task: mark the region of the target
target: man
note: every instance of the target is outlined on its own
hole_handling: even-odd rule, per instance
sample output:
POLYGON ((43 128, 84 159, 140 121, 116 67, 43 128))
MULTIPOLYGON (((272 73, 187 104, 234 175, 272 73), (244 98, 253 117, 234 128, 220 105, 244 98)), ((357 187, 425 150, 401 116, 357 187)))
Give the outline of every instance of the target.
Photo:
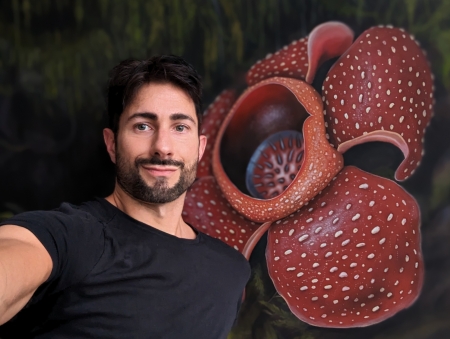
POLYGON ((197 231, 183 221, 181 216, 186 191, 195 179, 197 164, 206 147, 206 137, 199 134, 201 119, 201 85, 196 71, 182 59, 174 56, 159 56, 145 61, 125 60, 112 70, 108 93, 108 112, 111 127, 103 130, 107 150, 116 168, 116 182, 114 191, 110 196, 76 206, 64 203, 57 210, 28 212, 15 216, 0 226, 0 325, 0 338, 196 338, 225 338, 235 319, 244 287, 249 277, 249 265, 240 253, 221 242, 197 231))

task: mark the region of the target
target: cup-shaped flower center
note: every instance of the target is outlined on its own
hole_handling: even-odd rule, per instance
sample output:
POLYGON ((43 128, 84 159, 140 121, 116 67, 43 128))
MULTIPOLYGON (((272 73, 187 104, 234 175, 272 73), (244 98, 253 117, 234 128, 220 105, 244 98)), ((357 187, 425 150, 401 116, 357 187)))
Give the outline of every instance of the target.
POLYGON ((221 161, 228 176, 235 185, 243 192, 248 193, 245 182, 247 167, 252 156, 256 150, 267 138, 276 133, 287 130, 293 130, 301 132, 305 120, 309 115, 303 106, 291 91, 285 87, 278 84, 270 84, 265 86, 258 88, 248 94, 236 111, 229 123, 223 137, 220 152, 221 161))

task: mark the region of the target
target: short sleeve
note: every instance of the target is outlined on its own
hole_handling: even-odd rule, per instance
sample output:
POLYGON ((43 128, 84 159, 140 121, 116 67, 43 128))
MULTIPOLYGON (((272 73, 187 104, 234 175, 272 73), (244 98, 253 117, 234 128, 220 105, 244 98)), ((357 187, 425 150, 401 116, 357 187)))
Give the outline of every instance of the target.
POLYGON ((50 211, 32 211, 19 214, 1 223, 0 226, 5 225, 15 225, 23 227, 31 231, 43 245, 50 255, 53 262, 53 268, 49 278, 38 291, 46 291, 50 285, 52 293, 60 291, 82 280, 91 271, 102 255, 104 248, 104 233, 103 224, 92 215, 64 202, 58 209, 50 211))

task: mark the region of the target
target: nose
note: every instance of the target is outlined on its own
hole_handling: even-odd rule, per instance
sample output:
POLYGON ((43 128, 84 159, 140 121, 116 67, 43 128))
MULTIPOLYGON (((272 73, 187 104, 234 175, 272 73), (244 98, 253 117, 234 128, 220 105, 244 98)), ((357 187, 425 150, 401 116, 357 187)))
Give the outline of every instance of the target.
POLYGON ((173 143, 172 139, 170 135, 170 131, 166 131, 160 128, 154 135, 152 139, 151 156, 157 156, 162 159, 173 158, 173 143))

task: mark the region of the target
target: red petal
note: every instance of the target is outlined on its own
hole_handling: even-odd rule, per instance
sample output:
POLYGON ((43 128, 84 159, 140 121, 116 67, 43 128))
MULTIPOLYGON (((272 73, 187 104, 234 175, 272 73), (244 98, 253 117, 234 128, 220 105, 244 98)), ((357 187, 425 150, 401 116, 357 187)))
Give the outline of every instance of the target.
MULTIPOLYGON (((343 166, 342 156, 330 146, 325 136, 321 99, 312 87, 300 80, 284 78, 271 78, 261 82, 247 90, 237 101, 223 123, 219 131, 213 153, 213 171, 220 187, 226 198, 237 211, 249 219, 258 222, 265 222, 279 219, 297 210, 324 188, 332 178, 343 166), (240 155, 248 156, 247 161, 256 148, 267 136, 260 133, 274 133, 287 128, 283 128, 291 116, 285 117, 285 113, 291 114, 292 110, 298 114, 298 118, 293 119, 294 123, 303 122, 302 132, 304 137, 305 149, 303 165, 294 180, 282 194, 274 198, 263 200, 250 197, 239 190, 229 178, 222 165, 221 153, 223 138, 230 145, 233 164, 233 169, 242 160, 240 155)), ((243 177, 245 177, 245 163, 243 177)))
POLYGON ((317 69, 322 65, 322 63, 328 60, 342 55, 353 43, 354 33, 348 26, 340 22, 334 21, 330 21, 315 27, 309 36, 308 47, 308 56, 309 66, 306 78, 306 82, 311 83, 313 82, 317 69))
POLYGON ((312 83, 317 70, 323 62, 335 57, 342 55, 352 43, 354 34, 352 30, 346 25, 339 22, 331 21, 322 24, 313 29, 310 36, 295 41, 273 54, 268 54, 265 59, 259 61, 254 65, 250 69, 246 76, 247 85, 253 85, 265 79, 276 76, 294 78, 304 80, 309 83, 312 83))
POLYGON ((213 177, 203 177, 195 182, 187 192, 183 212, 182 214, 184 221, 204 233, 221 240, 229 245, 242 252, 250 236, 257 230, 260 225, 246 219, 235 211, 226 200, 213 177))
POLYGON ((211 165, 212 151, 218 131, 222 122, 236 100, 236 91, 232 90, 223 90, 216 98, 207 109, 204 114, 201 133, 202 134, 207 136, 207 145, 203 156, 198 166, 197 173, 197 177, 203 177, 212 175, 211 165))
POLYGON ((308 42, 308 38, 306 37, 301 39, 294 41, 289 45, 284 47, 273 54, 268 54, 265 59, 258 61, 251 67, 246 76, 246 81, 249 86, 253 85, 265 79, 270 78, 275 76, 296 78, 304 80, 308 71, 308 55, 307 50, 308 42))
POLYGON ((328 125, 328 132, 331 144, 338 146, 340 153, 355 145, 370 141, 383 141, 392 143, 401 149, 405 157, 395 174, 396 180, 405 180, 412 174, 420 162, 422 156, 424 131, 430 120, 433 109, 433 83, 431 71, 425 56, 413 37, 400 28, 374 27, 364 32, 351 47, 335 64, 328 74, 323 87, 323 99, 325 103, 325 119, 328 125))
POLYGON ((269 231, 266 255, 270 275, 277 290, 287 302, 292 312, 300 319, 312 325, 326 327, 359 327, 374 324, 392 316, 399 311, 411 305, 419 295, 423 282, 424 267, 420 243, 420 217, 419 208, 414 198, 394 182, 362 171, 350 166, 345 168, 330 185, 307 206, 294 214, 273 224, 269 231))

